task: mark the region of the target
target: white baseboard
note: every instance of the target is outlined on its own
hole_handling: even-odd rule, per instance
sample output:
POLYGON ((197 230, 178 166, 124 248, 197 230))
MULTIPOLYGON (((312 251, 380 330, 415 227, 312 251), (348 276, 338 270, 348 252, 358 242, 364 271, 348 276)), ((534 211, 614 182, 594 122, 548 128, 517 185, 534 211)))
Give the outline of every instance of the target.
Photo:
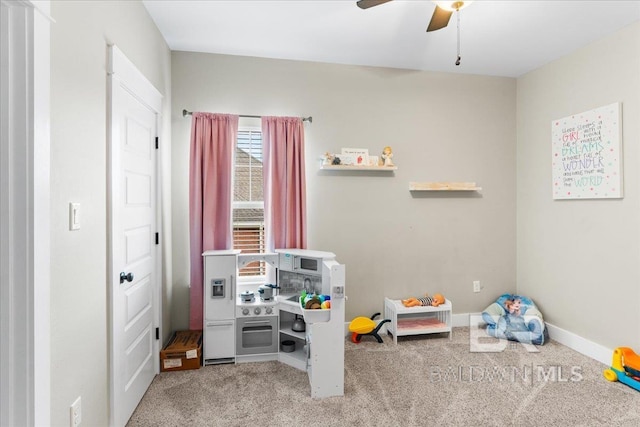
MULTIPOLYGON (((452 327, 466 327, 470 326, 469 322, 469 318, 470 314, 466 313, 467 314, 453 314, 452 317, 452 327)), ((480 315, 480 313, 474 313, 472 314, 476 314, 480 315)))
MULTIPOLYGON (((572 332, 565 330, 545 321, 549 334, 550 338, 567 347, 606 365, 610 365, 612 360, 613 350, 584 338, 572 332)), ((467 313, 465 314, 454 314, 452 317, 452 323, 453 327, 462 327, 469 326, 469 318, 470 314, 481 315, 481 313, 467 313)))
POLYGON ((609 366, 612 361, 613 350, 579 336, 569 331, 565 330, 547 322, 545 322, 548 328, 550 338, 582 354, 609 366))

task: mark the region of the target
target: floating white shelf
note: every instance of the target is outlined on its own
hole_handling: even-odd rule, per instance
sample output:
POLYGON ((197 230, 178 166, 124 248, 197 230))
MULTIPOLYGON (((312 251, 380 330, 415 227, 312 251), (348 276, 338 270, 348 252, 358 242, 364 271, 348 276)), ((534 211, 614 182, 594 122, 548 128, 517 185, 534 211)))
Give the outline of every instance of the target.
POLYGON ((375 171, 386 172, 398 170, 396 166, 357 166, 335 165, 322 165, 320 169, 323 170, 359 171, 375 171))
POLYGON ((409 187, 409 191, 479 191, 483 189, 481 187, 477 187, 474 182, 410 182, 409 187))

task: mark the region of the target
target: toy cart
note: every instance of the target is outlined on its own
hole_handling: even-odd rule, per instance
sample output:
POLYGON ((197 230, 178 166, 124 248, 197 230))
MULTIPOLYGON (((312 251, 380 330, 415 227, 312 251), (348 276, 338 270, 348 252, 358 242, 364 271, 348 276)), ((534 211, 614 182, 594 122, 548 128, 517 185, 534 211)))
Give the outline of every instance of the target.
POLYGON ((640 356, 635 353, 631 348, 625 347, 619 347, 614 350, 611 367, 603 372, 604 377, 609 381, 613 382, 618 381, 628 386, 640 391, 640 356))

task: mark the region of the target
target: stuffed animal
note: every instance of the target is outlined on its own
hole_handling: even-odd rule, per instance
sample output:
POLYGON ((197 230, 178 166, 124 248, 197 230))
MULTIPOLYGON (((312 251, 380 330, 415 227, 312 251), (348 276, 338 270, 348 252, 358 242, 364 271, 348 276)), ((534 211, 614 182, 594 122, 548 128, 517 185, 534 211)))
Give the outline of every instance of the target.
POLYGON ((444 296, 441 294, 436 294, 432 297, 429 297, 428 294, 425 294, 425 297, 419 298, 412 297, 401 301, 405 307, 426 306, 432 306, 436 307, 442 304, 444 304, 445 300, 444 296))

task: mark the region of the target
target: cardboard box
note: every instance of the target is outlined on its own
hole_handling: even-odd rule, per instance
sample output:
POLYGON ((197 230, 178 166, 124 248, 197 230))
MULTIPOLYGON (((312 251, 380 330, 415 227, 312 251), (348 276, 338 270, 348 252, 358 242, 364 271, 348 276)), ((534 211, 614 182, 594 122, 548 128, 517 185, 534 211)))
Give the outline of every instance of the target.
POLYGON ((195 369, 200 369, 202 362, 202 331, 176 331, 160 353, 160 366, 162 372, 195 369))

